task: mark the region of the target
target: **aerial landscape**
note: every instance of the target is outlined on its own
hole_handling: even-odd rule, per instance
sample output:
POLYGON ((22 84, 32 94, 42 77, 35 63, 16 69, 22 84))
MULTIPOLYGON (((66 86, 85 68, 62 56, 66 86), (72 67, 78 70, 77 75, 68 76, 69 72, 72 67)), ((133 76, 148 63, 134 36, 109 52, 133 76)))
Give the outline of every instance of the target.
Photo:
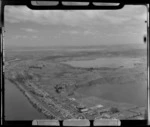
MULTIPOLYGON (((117 85, 119 85, 124 88, 127 95, 121 95, 129 97, 130 92, 126 91, 125 85, 132 89, 132 86, 141 87, 138 85, 146 85, 147 78, 146 74, 147 70, 146 61, 146 50, 144 49, 129 48, 129 49, 124 46, 118 46, 121 48, 125 48, 120 51, 113 50, 118 47, 116 46, 100 46, 95 49, 91 51, 87 50, 83 50, 80 48, 75 47, 76 50, 71 47, 70 50, 66 50, 66 47, 60 48, 54 50, 38 51, 10 51, 10 55, 6 53, 6 63, 5 78, 17 86, 17 87, 28 99, 33 106, 39 111, 44 114, 47 118, 54 119, 70 119, 74 118, 81 119, 95 119, 104 118, 111 119, 109 118, 126 119, 144 119, 144 115, 146 110, 146 100, 145 102, 145 106, 139 106, 135 104, 129 103, 112 101, 108 99, 101 97, 101 93, 103 93, 103 86, 114 87, 117 85), (83 91, 88 88, 92 89, 96 88, 97 94, 90 94, 83 91), (100 62, 93 66, 84 65, 92 60, 93 61, 97 59, 99 59, 100 62), (77 62, 75 67, 68 63, 71 61, 77 62), (82 61, 85 63, 81 64, 86 67, 81 67, 77 63, 82 61), (102 91, 97 87, 102 87, 102 91), (120 60, 119 64, 116 59, 120 60), (100 65, 101 62, 105 64, 100 65)), ((120 89, 116 89, 116 93, 120 89)), ((137 95, 141 93, 137 93, 137 95)), ((146 94, 146 88, 145 91, 146 94)))
POLYGON ((6 7, 5 12, 6 29, 4 40, 4 45, 5 97, 5 115, 7 120, 59 119, 57 120, 72 119, 87 119, 91 120, 98 119, 110 119, 133 120, 141 120, 146 119, 147 115, 147 44, 142 40, 146 30, 145 18, 146 12, 144 7, 140 6, 135 7, 131 6, 127 6, 118 11, 98 10, 94 11, 90 10, 84 11, 42 11, 44 12, 30 10, 26 7, 6 7))

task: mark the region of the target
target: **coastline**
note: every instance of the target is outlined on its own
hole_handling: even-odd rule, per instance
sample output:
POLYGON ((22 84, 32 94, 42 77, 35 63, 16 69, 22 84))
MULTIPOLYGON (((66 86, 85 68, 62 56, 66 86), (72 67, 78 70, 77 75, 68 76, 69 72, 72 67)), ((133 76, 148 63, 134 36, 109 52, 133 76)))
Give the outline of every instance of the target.
POLYGON ((28 100, 30 103, 35 109, 41 113, 43 113, 46 117, 51 119, 55 119, 55 116, 50 113, 46 108, 43 107, 45 106, 43 106, 35 99, 31 96, 23 86, 19 85, 17 84, 19 83, 15 83, 13 80, 9 79, 8 80, 16 86, 21 92, 28 100))

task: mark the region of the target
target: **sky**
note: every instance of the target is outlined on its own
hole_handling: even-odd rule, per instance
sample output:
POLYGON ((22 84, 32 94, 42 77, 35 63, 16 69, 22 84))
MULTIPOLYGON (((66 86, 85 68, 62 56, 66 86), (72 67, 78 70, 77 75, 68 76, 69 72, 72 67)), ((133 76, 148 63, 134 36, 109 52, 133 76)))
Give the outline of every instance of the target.
POLYGON ((133 43, 138 44, 143 44, 143 37, 146 33, 146 22, 145 24, 146 16, 146 7, 141 5, 137 5, 135 6, 131 5, 127 5, 120 10, 41 10, 43 11, 35 10, 31 10, 25 6, 5 6, 5 40, 4 42, 6 47, 13 46, 35 46, 33 47, 40 46, 67 46, 67 45, 71 46, 88 45, 123 44, 129 44, 133 43))

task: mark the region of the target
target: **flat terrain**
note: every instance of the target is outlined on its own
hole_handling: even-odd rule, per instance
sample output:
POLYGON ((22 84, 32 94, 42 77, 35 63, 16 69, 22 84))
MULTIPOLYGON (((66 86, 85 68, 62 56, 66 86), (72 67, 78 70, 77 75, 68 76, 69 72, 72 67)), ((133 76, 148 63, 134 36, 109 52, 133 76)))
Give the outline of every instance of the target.
MULTIPOLYGON (((139 48, 123 46, 117 45, 119 46, 114 46, 92 47, 92 51, 89 47, 83 48, 74 47, 76 48, 70 48, 65 47, 51 50, 33 50, 25 51, 27 50, 17 51, 6 51, 5 74, 5 78, 9 80, 15 84, 21 89, 26 92, 31 101, 36 101, 40 105, 36 105, 35 108, 43 107, 42 108, 41 112, 45 114, 48 118, 55 119, 65 119, 78 118, 94 119, 105 118, 112 119, 110 118, 125 119, 145 119, 146 106, 140 106, 136 104, 126 103, 122 99, 122 102, 118 102, 98 96, 92 95, 88 95, 82 92, 84 88, 86 89, 89 87, 98 87, 102 85, 113 85, 111 86, 120 85, 146 85, 147 81, 147 71, 146 48, 139 48), (91 60, 90 61, 101 58, 115 59, 116 57, 121 58, 126 58, 125 62, 117 61, 112 63, 118 66, 112 66, 107 63, 106 62, 107 66, 102 66, 106 64, 105 63, 101 66, 87 66, 83 67, 70 65, 69 61, 86 61, 91 60), (136 59, 131 62, 130 59, 136 59)), ((116 92, 118 91, 116 88, 116 92)))

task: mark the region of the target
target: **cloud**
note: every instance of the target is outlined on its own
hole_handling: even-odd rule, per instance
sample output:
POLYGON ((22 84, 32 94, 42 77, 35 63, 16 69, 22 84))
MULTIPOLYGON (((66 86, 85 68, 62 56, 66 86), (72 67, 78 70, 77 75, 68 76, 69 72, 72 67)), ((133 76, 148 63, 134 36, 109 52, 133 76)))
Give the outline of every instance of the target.
POLYGON ((80 35, 94 35, 99 32, 95 30, 90 30, 86 29, 88 30, 62 30, 61 34, 62 33, 63 34, 67 34, 80 35))
POLYGON ((21 28, 21 30, 28 32, 34 33, 39 32, 37 30, 30 28, 21 28))
POLYGON ((62 30, 61 33, 64 34, 79 34, 80 32, 81 31, 73 30, 62 30))
MULTIPOLYGON (((121 10, 91 10, 78 10, 74 11, 68 10, 67 11, 61 10, 48 10, 44 11, 44 10, 40 11, 36 10, 31 10, 26 7, 19 7, 10 6, 5 8, 5 18, 7 22, 14 23, 24 23, 24 22, 29 24, 34 23, 38 25, 44 25, 47 27, 46 25, 58 26, 60 26, 55 28, 58 30, 63 26, 67 27, 67 29, 63 29, 64 31, 59 33, 60 35, 55 36, 57 38, 61 37, 61 34, 67 34, 78 36, 82 35, 87 36, 98 36, 99 34, 104 35, 101 33, 108 33, 106 34, 117 33, 124 33, 126 32, 123 32, 128 30, 132 32, 140 31, 144 31, 144 29, 141 25, 142 21, 144 21, 146 14, 145 7, 141 6, 126 6, 121 10), (127 30, 126 27, 130 27, 127 30), (66 30, 69 28, 72 28, 68 30, 66 30), (101 32, 96 32, 96 31, 100 31, 101 32)), ((35 30, 31 27, 33 26, 25 28, 25 25, 22 29, 21 27, 22 30, 27 32, 32 33, 40 32, 38 27, 37 26, 35 30)))
POLYGON ((25 35, 16 35, 11 38, 15 39, 24 39, 29 38, 25 35))
POLYGON ((32 36, 33 39, 37 39, 39 37, 35 35, 32 36))
POLYGON ((97 32, 98 31, 94 31, 86 30, 82 33, 85 35, 95 35, 97 32))
MULTIPOLYGON (((6 7, 6 21, 12 23, 22 22, 26 22, 28 21, 40 24, 47 25, 55 25, 60 24, 72 26, 96 25, 97 24, 101 21, 105 22, 105 21, 111 24, 123 23, 127 21, 131 18, 132 18, 132 15, 128 14, 128 16, 124 15, 121 15, 119 11, 114 12, 107 10, 80 10, 72 11, 54 10, 50 10, 52 11, 47 10, 43 11, 35 10, 31 10, 26 7, 20 7, 8 6, 10 7, 6 7)), ((125 10, 126 14, 128 11, 126 11, 128 9, 125 9, 125 10)), ((129 9, 132 10, 134 10, 134 8, 129 9)), ((123 9, 122 12, 124 12, 123 9)))
POLYGON ((39 37, 35 35, 30 36, 22 35, 13 35, 12 38, 15 39, 37 39, 39 37))
POLYGON ((135 16, 135 17, 137 20, 141 20, 146 21, 147 19, 147 13, 144 13, 139 16, 135 16))

